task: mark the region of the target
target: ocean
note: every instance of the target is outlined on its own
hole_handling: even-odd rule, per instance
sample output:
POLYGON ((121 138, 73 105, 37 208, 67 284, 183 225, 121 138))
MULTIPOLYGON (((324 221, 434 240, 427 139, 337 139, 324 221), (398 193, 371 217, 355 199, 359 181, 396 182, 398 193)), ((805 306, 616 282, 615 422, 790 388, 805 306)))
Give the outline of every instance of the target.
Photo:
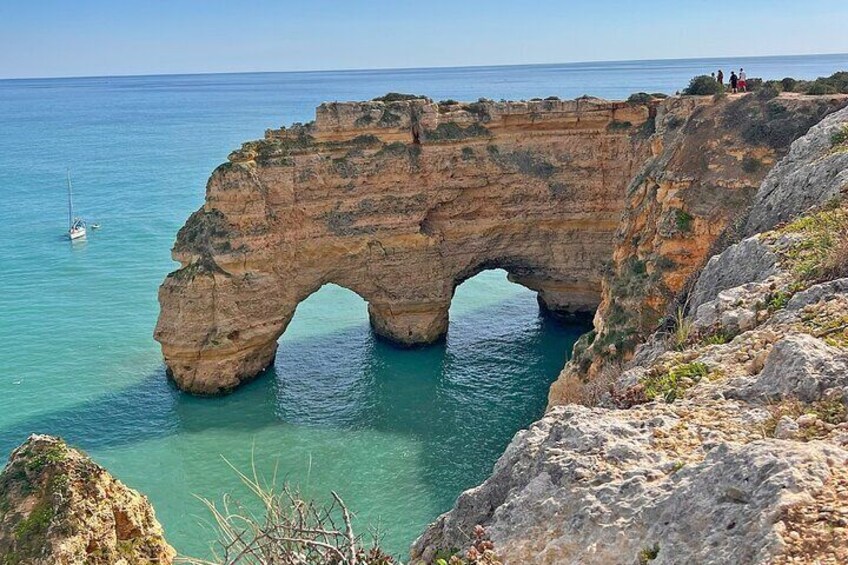
POLYGON ((224 493, 247 497, 230 465, 287 481, 308 496, 324 500, 335 489, 355 512, 359 528, 380 527, 385 548, 400 555, 431 520, 450 507, 459 493, 484 479, 513 434, 543 414, 547 390, 584 327, 562 325, 540 316, 533 293, 508 282, 503 271, 487 271, 461 285, 451 308, 451 325, 446 343, 415 350, 399 350, 374 339, 369 329, 365 303, 352 292, 328 284, 302 304, 281 342, 275 368, 224 399, 199 399, 180 393, 167 381, 153 330, 158 312, 156 290, 165 275, 176 267, 169 257, 175 234, 190 213, 202 204, 207 176, 241 142, 262 137, 264 129, 312 119, 315 106, 325 101, 369 99, 393 90, 462 100, 592 95, 618 99, 638 91, 674 93, 694 75, 744 66, 750 76, 812 78, 848 68, 848 55, 819 56, 360 71, 0 80, 0 225, 4 226, 0 264, 0 453, 6 454, 33 432, 60 435, 150 498, 171 542, 181 553, 204 556, 213 537, 200 496, 219 501, 224 493), (65 170, 72 172, 77 213, 103 227, 76 245, 64 239, 67 223, 65 170))

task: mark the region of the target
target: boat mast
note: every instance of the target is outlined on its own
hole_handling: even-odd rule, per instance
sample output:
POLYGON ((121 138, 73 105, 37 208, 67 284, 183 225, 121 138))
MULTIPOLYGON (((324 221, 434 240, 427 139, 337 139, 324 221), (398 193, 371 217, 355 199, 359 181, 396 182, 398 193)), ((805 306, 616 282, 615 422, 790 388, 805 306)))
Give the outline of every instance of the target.
POLYGON ((67 171, 68 202, 69 210, 68 212, 69 216, 69 230, 73 225, 73 213, 72 192, 72 188, 69 169, 67 171))

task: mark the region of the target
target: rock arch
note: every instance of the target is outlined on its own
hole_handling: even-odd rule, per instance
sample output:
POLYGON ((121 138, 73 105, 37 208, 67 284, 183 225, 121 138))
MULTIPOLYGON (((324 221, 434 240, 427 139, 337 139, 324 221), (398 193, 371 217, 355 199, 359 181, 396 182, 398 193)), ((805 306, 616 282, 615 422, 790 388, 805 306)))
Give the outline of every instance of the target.
POLYGON ((324 284, 333 283, 351 289, 367 301, 372 326, 378 334, 401 345, 427 344, 441 338, 447 330, 449 305, 457 284, 487 268, 505 268, 513 281, 536 291, 543 307, 564 315, 591 315, 600 300, 600 272, 604 261, 611 259, 614 235, 629 181, 651 152, 649 133, 657 110, 656 106, 596 100, 442 104, 422 99, 409 101, 332 104, 319 106, 316 123, 268 131, 264 140, 244 144, 210 177, 204 206, 192 215, 180 232, 172 254, 182 267, 167 277, 160 290, 161 313, 156 330, 170 374, 180 388, 200 395, 226 392, 258 374, 273 361, 277 342, 301 301, 324 284), (420 131, 420 144, 411 143, 409 131, 414 118, 420 131))

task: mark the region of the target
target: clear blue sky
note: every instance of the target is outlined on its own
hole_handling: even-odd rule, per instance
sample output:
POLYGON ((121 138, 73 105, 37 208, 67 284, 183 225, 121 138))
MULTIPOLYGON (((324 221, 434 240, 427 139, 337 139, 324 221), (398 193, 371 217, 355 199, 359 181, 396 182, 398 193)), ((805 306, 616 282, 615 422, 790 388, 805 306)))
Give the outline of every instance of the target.
POLYGON ((573 1, 565 0, 519 1, 357 0, 0 0, 0 78, 56 76, 333 69, 510 64, 719 56, 836 53, 848 51, 848 0, 650 0, 641 2, 618 0, 573 1))

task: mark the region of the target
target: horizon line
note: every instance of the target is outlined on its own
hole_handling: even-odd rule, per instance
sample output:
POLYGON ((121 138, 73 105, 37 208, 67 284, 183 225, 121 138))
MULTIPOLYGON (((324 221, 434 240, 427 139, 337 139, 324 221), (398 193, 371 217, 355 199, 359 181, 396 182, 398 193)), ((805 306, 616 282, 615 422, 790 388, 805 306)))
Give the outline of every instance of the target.
POLYGON ((726 59, 751 59, 796 58, 836 56, 848 56, 848 52, 827 53, 776 55, 743 55, 673 58, 644 59, 600 60, 577 61, 548 63, 516 63, 485 65, 481 64, 463 65, 443 65, 412 67, 339 68, 335 69, 285 70, 227 71, 155 73, 97 75, 36 76, 26 77, 0 77, 0 82, 15 81, 63 80, 74 79, 135 78, 158 77, 203 76, 252 74, 296 74, 337 73, 386 72, 397 71, 462 69, 485 68, 531 67, 626 63, 641 63, 683 61, 708 61, 726 59))

